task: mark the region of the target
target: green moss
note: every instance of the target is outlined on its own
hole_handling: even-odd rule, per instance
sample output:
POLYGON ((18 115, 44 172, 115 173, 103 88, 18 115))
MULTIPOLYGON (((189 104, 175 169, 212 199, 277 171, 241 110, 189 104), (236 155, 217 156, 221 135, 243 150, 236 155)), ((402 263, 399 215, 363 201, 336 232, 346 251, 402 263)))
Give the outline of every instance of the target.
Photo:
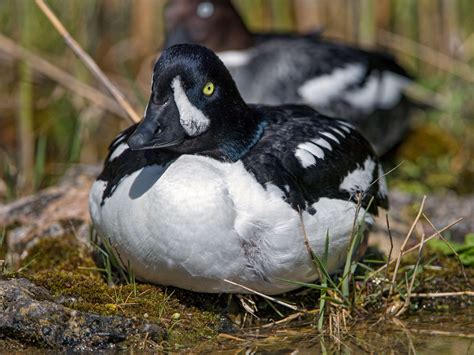
POLYGON ((172 292, 168 289, 146 284, 135 284, 108 286, 94 263, 91 250, 77 242, 74 237, 70 236, 62 239, 44 239, 32 249, 30 255, 22 264, 28 265, 23 272, 29 279, 49 290, 53 296, 60 300, 65 305, 73 309, 107 315, 120 315, 139 318, 164 325, 167 329, 169 334, 168 343, 164 345, 173 349, 200 345, 204 346, 215 338, 219 324, 219 315, 217 311, 212 311, 212 307, 201 309, 186 301, 185 291, 172 292))
MULTIPOLYGON (((22 262, 22 267, 24 267, 28 273, 33 274, 42 271, 50 270, 61 271, 72 271, 76 273, 90 275, 91 273, 90 269, 97 268, 92 258, 91 251, 77 240, 73 235, 68 235, 60 238, 45 238, 41 240, 33 247, 29 250, 28 255, 22 262)), ((97 271, 94 274, 99 275, 97 271)))
POLYGON ((413 194, 420 195, 436 191, 451 189, 459 193, 472 193, 472 184, 466 183, 474 174, 474 169, 471 164, 472 158, 472 147, 469 143, 464 141, 469 135, 469 127, 465 127, 462 137, 442 128, 436 123, 427 123, 414 128, 397 151, 395 160, 404 162, 389 178, 391 185, 413 194))

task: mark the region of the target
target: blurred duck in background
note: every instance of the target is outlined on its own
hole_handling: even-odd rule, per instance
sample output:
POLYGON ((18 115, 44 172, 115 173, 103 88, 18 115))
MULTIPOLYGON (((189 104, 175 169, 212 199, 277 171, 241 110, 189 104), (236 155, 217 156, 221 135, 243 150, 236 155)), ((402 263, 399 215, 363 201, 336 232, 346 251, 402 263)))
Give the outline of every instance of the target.
POLYGON ((344 117, 352 121, 372 144, 379 155, 383 155, 399 143, 407 131, 412 112, 418 105, 404 96, 404 91, 414 79, 388 54, 364 50, 324 39, 317 33, 306 34, 276 33, 253 33, 249 31, 230 0, 169 0, 165 12, 165 19, 167 34, 165 48, 182 43, 201 44, 215 51, 230 71, 245 101, 271 105, 291 103, 303 103, 311 106, 325 115, 336 117, 344 117))

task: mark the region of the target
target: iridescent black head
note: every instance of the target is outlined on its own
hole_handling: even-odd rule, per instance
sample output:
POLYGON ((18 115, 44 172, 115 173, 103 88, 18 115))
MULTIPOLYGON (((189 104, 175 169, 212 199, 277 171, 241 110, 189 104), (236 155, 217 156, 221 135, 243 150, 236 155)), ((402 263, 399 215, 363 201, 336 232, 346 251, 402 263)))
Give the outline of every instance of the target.
POLYGON ((183 44, 174 46, 164 51, 154 67, 151 96, 143 120, 127 142, 133 150, 160 148, 165 148, 184 153, 200 153, 221 154, 231 159, 238 158, 248 145, 250 140, 254 140, 258 119, 242 99, 231 76, 219 58, 207 48, 196 45, 183 44))

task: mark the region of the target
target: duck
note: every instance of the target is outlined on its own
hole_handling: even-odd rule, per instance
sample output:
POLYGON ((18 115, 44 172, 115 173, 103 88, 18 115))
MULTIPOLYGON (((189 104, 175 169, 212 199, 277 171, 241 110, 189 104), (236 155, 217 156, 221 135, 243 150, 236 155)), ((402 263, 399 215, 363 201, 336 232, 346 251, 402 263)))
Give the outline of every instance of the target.
POLYGON ((109 242, 121 263, 130 269, 140 281, 208 293, 246 293, 250 290, 271 295, 287 292, 300 287, 296 282, 309 282, 318 279, 318 272, 309 251, 322 258, 328 240, 328 272, 336 272, 344 263, 354 224, 360 225, 363 232, 368 231, 379 208, 388 208, 387 189, 383 170, 370 144, 351 123, 342 119, 329 118, 304 105, 269 106, 245 103, 230 73, 215 53, 201 45, 181 44, 166 49, 154 66, 150 98, 141 122, 122 131, 112 143, 102 171, 92 186, 89 197, 91 218, 98 235, 109 242))
POLYGON ((164 14, 166 37, 164 48, 181 43, 187 43, 204 45, 216 52, 231 73, 245 101, 271 105, 294 103, 306 104, 331 117, 343 117, 353 123, 372 144, 378 155, 383 155, 392 150, 403 138, 409 129, 411 117, 422 105, 408 98, 405 92, 415 79, 389 54, 359 48, 324 38, 321 32, 300 34, 292 33, 254 33, 249 30, 230 0, 169 0, 164 14))

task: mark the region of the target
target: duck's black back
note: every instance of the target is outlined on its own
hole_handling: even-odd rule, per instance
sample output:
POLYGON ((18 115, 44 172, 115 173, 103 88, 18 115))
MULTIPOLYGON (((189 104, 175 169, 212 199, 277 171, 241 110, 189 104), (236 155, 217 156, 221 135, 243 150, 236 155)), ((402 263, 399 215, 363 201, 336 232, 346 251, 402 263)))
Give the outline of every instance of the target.
POLYGON ((367 208, 371 199, 370 212, 376 214, 377 207, 388 208, 388 202, 386 194, 381 184, 385 183, 384 178, 380 176, 379 162, 370 145, 358 132, 344 121, 323 116, 307 106, 297 105, 285 105, 283 106, 252 106, 263 118, 267 125, 261 140, 242 159, 246 169, 250 171, 263 186, 269 183, 276 185, 284 192, 288 201, 296 209, 307 210, 311 213, 311 205, 323 197, 332 198, 356 202, 360 199, 362 207, 367 208), (371 184, 366 188, 355 188, 350 192, 341 188, 341 184, 348 175, 358 169, 363 169, 366 163, 371 161, 371 184), (299 146, 306 143, 311 144, 321 138, 330 144, 330 149, 320 146, 316 147, 324 152, 324 156, 320 158, 313 156, 315 163, 305 167, 296 155, 299 146))

